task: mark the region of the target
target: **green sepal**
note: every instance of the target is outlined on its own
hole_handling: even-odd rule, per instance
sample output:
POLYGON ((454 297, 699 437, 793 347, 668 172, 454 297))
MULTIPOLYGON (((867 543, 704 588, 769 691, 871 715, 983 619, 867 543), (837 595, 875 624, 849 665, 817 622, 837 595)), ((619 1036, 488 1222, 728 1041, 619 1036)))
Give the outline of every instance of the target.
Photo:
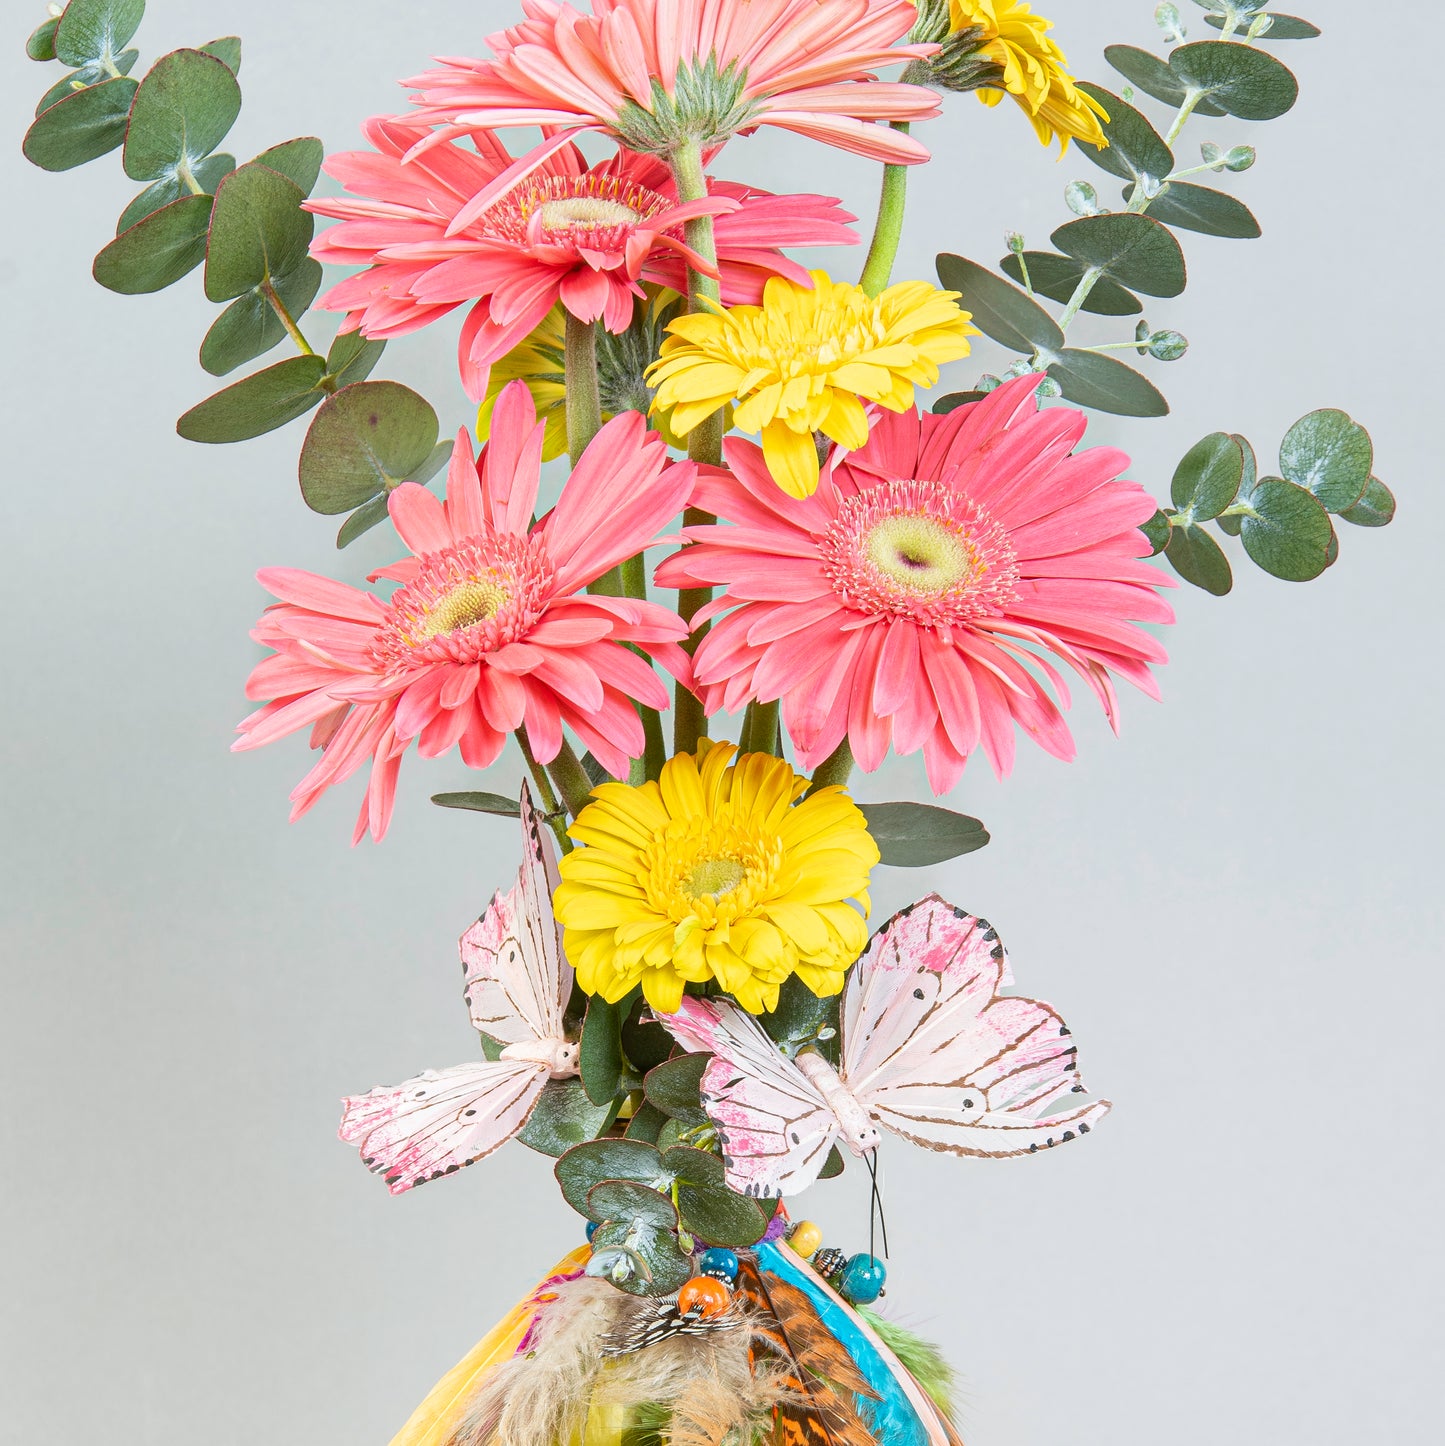
POLYGON ((1113 358, 1096 352, 1069 349, 1060 352, 1048 368, 1048 375, 1058 383, 1065 398, 1076 404, 1119 415, 1143 417, 1167 416, 1169 409, 1166 399, 1140 372, 1113 358))
POLYGON ((618 1002, 610 1003, 598 995, 590 996, 584 1021, 579 1054, 582 1082, 588 1096, 596 1105, 613 1100, 621 1089, 625 1065, 620 1033, 621 1023, 632 1006, 637 994, 635 990, 618 1002))
POLYGON ((1245 460, 1240 443, 1230 434, 1217 432, 1205 437, 1186 453, 1176 468, 1171 485, 1171 499, 1180 516, 1179 525, 1197 524, 1214 519, 1236 499, 1244 476, 1245 460))
POLYGON ((42 169, 53 172, 67 171, 104 155, 123 144, 128 114, 139 83, 123 75, 79 90, 44 109, 29 128, 22 144, 26 158, 42 169))
POLYGON ((265 166, 282 174, 295 183, 308 197, 317 182, 324 157, 324 144, 317 137, 300 137, 270 148, 256 157, 254 163, 265 166))
POLYGON ((1285 479, 1314 493, 1328 512, 1343 513, 1359 502, 1370 480, 1374 462, 1373 443, 1367 430, 1339 409, 1319 409, 1295 421, 1280 445, 1280 467, 1285 479))
POLYGON ((1064 345, 1064 335, 1053 318, 1026 293, 981 265, 960 256, 944 253, 937 257, 937 272, 944 288, 961 293, 961 307, 971 313, 972 323, 994 340, 1026 355, 1037 348, 1056 350, 1064 345))
POLYGON ((725 1166, 718 1156, 708 1151, 677 1145, 663 1155, 663 1166, 675 1180, 678 1212, 683 1228, 708 1245, 742 1248, 758 1243, 766 1231, 768 1220, 756 1202, 729 1189, 725 1182, 725 1166))
MULTIPOLYGON (((1026 251, 1021 256, 1011 253, 1001 260, 1000 269, 1014 281, 1024 285, 1024 268, 1026 263, 1028 279, 1034 293, 1061 304, 1069 303, 1086 268, 1084 264, 1070 257, 1050 252, 1026 251)), ((1103 315, 1133 315, 1142 312, 1142 303, 1130 292, 1107 277, 1097 277, 1081 309, 1086 312, 1103 315)))
POLYGON ((579 1080, 571 1078, 548 1081, 522 1132, 518 1136, 520 1142, 539 1153, 558 1158, 577 1144, 593 1140, 607 1128, 615 1114, 616 1102, 599 1106, 588 1100, 579 1080))
POLYGON ((648 1072, 644 1081, 644 1090, 647 1101, 687 1127, 704 1124, 708 1121, 700 1101, 700 1083, 712 1055, 694 1052, 666 1061, 648 1072))
MULTIPOLYGON (((1171 182, 1150 202, 1149 216, 1166 225, 1227 239, 1256 239, 1262 234, 1258 221, 1248 207, 1230 195, 1210 188, 1183 182, 1171 182)), ((1134 189, 1132 185, 1124 191, 1126 201, 1132 199, 1134 189)))
POLYGON ((214 152, 230 131, 240 113, 242 100, 239 84, 226 62, 197 50, 178 50, 160 58, 143 79, 132 105, 123 155, 123 169, 133 180, 151 182, 182 174, 214 152))
POLYGON ((1179 46, 1170 55, 1170 68, 1192 89, 1202 91, 1207 99, 1230 115, 1247 120, 1264 121, 1288 113, 1298 98, 1298 83, 1292 72, 1272 55, 1247 45, 1220 40, 1196 42, 1179 46))
POLYGON ((201 51, 222 61, 231 71, 233 75, 239 75, 242 61, 242 42, 240 37, 228 35, 198 47, 201 51))
MULTIPOLYGON (((200 359, 202 367, 211 375, 222 376, 268 352, 286 337, 286 329, 262 287, 253 287, 233 301, 212 325, 201 346, 200 359)), ((271 285, 282 304, 293 318, 300 317, 312 303, 322 284, 323 272, 321 265, 308 256, 292 271, 272 278, 271 285)))
POLYGON ((1284 479, 1262 478, 1248 498, 1250 511, 1243 516, 1241 538, 1247 554, 1261 569, 1284 581, 1307 581, 1319 576, 1327 568, 1333 530, 1327 511, 1318 498, 1308 490, 1284 479))
POLYGON ((187 412, 177 423, 178 434, 191 441, 210 444, 222 444, 246 440, 271 432, 312 410, 324 398, 321 385, 325 372, 325 361, 318 356, 302 356, 283 361, 223 390, 187 412))
POLYGON ((486 813, 497 816, 516 818, 520 816, 520 808, 517 799, 489 792, 449 792, 431 795, 431 803, 445 808, 486 813))
POLYGON ((1127 181, 1148 180, 1152 185, 1161 181, 1174 169, 1173 153, 1145 117, 1120 97, 1094 84, 1080 81, 1079 88, 1102 105, 1111 119, 1101 125, 1109 144, 1105 147, 1096 147, 1075 137, 1075 144, 1080 151, 1102 169, 1127 181))
POLYGON ((217 189, 205 278, 206 295, 214 302, 229 301, 272 279, 296 271, 306 259, 314 228, 313 218, 300 207, 306 196, 292 179, 253 161, 229 174, 217 189))
POLYGON ((145 0, 69 0, 57 27, 54 42, 55 57, 67 65, 79 67, 115 59, 137 32, 145 14, 145 0))
POLYGON ((120 294, 143 294, 157 292, 180 280, 204 260, 212 202, 210 195, 190 195, 168 204, 123 232, 96 256, 93 266, 94 279, 103 286, 120 294))
POLYGON ((1179 295, 1186 287, 1187 269, 1181 247, 1168 228, 1150 217, 1129 213, 1108 213, 1079 219, 1059 227, 1050 238, 1055 248, 1083 265, 1093 267, 1132 290, 1167 298, 1179 295))
POLYGON ((1201 527, 1179 524, 1172 527, 1165 555, 1174 570, 1186 581, 1216 596, 1224 596, 1232 590, 1233 580, 1230 564, 1214 537, 1201 527))
POLYGON ((628 1180, 654 1187, 669 1184, 658 1149, 648 1142, 625 1139, 596 1140, 579 1144, 566 1151, 558 1160, 554 1172, 565 1201, 580 1214, 588 1216, 588 1194, 598 1184, 607 1180, 628 1180))
POLYGON ((858 804, 865 817, 870 835, 879 848, 882 863, 897 867, 925 867, 975 851, 987 845, 990 837, 984 826, 978 819, 956 813, 941 807, 910 802, 858 804))
MULTIPOLYGON (((1104 55, 1109 64, 1139 90, 1157 100, 1177 108, 1185 102, 1189 90, 1170 67, 1167 61, 1152 52, 1128 45, 1118 44, 1105 47, 1104 55)), ((1205 100, 1195 105, 1195 113, 1217 118, 1227 112, 1205 100)))
MULTIPOLYGON (((179 199, 196 194, 180 180, 177 174, 153 183, 135 197, 118 219, 116 235, 121 234, 148 216, 179 199)), ((200 194, 213 196, 221 180, 235 168, 235 158, 226 154, 217 154, 200 161, 193 171, 193 179, 201 189, 200 194)))
POLYGON ((1394 518, 1396 510, 1396 501, 1390 489, 1377 478, 1371 477, 1360 500, 1353 506, 1338 514, 1343 520, 1357 526, 1373 528, 1388 525, 1394 518))

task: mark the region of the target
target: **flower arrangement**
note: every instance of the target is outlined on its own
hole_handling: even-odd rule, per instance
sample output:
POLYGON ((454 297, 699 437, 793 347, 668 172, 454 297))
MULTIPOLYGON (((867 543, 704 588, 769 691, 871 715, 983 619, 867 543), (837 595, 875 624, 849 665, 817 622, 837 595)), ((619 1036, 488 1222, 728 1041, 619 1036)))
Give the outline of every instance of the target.
POLYGON ((187 411, 178 431, 199 444, 239 443, 310 416, 298 470, 307 505, 344 520, 337 547, 389 523, 407 553, 358 585, 278 565, 258 573, 268 592, 237 750, 307 732, 317 758, 291 795, 293 819, 365 770, 354 842, 387 835, 406 752, 491 770, 514 743, 527 778, 518 789, 437 795, 437 804, 516 818, 521 866, 459 939, 477 1059, 347 1098, 339 1133, 397 1195, 456 1172, 516 1140, 549 1156, 587 1235, 419 1406, 395 1446, 550 1446, 573 1439, 697 1446, 957 1441, 943 1357, 876 1308, 886 1280, 887 1231, 846 1252, 788 1207, 816 1179, 865 1168, 878 1203, 877 1155, 902 1141, 979 1160, 1026 1156, 1087 1137, 1111 1107, 1086 1093, 1071 1032, 1052 1007, 1015 992, 1005 946, 989 921, 932 894, 869 931, 873 870, 954 860, 989 843, 983 824, 936 803, 859 801, 853 779, 917 752, 931 793, 949 795, 976 753, 1005 777, 1021 735, 1069 760, 1070 673, 1118 726, 1120 680, 1155 698, 1174 578, 1222 596, 1233 581, 1221 534, 1273 577, 1308 582, 1339 560, 1338 522, 1381 527, 1395 514, 1366 430, 1339 409, 1313 411, 1287 430, 1271 477, 1245 437, 1218 430, 1185 452, 1163 501, 1132 479, 1124 452, 1085 444, 1088 410, 1147 420, 1169 410, 1153 379, 1116 353, 1167 364, 1188 344, 1139 320, 1131 338, 1103 346, 1070 344, 1080 312, 1128 318, 1187 283, 1179 230, 1244 240, 1260 232, 1243 202, 1194 178, 1248 169, 1254 151, 1202 143, 1197 166, 1175 154, 1192 117, 1276 118, 1295 103, 1297 79, 1269 46, 1319 32, 1254 0, 1196 0, 1214 34, 1190 42, 1176 5, 1157 6, 1165 53, 1110 46, 1118 92, 1074 77, 1046 19, 1014 0, 520 0, 521 21, 411 80, 409 110, 365 122, 366 149, 330 155, 315 137, 284 141, 242 165, 220 150, 241 108, 237 38, 165 54, 135 80, 144 0, 69 0, 33 32, 28 54, 70 68, 42 99, 24 151, 41 168, 64 171, 115 151, 140 190, 94 263, 97 281, 127 295, 159 291, 197 271, 219 314, 200 348, 203 368, 223 377, 287 344, 295 350, 187 411), (946 252, 933 281, 893 278, 912 171, 928 162, 926 121, 970 90, 989 108, 1014 100, 1040 138, 1122 182, 1116 204, 1075 180, 1047 251, 1013 234, 998 269, 946 252), (768 193, 728 175, 729 140, 771 125, 880 163, 882 192, 871 234, 835 197, 768 193), (399 382, 371 379, 387 345, 460 312, 457 388, 471 423, 446 442, 433 404, 399 382), (928 399, 943 371, 990 342, 1013 358, 966 390, 928 399), (787 249, 863 243, 857 282, 802 266, 787 249), (543 464, 567 456, 557 505, 538 515, 543 464), (324 354, 306 336, 312 307, 342 318, 324 354), (323 165, 346 194, 314 195, 323 165), (508 133, 541 127, 529 150, 508 133))

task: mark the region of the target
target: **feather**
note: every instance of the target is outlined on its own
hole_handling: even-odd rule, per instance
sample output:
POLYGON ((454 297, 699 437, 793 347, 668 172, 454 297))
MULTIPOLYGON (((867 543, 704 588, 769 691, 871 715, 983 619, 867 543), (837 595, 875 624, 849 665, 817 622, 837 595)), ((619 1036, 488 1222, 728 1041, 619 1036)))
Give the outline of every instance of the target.
POLYGON ((884 1318, 868 1306, 857 1306, 858 1314, 892 1351, 946 1419, 952 1420, 954 1412, 952 1396, 956 1375, 938 1347, 905 1327, 884 1318))

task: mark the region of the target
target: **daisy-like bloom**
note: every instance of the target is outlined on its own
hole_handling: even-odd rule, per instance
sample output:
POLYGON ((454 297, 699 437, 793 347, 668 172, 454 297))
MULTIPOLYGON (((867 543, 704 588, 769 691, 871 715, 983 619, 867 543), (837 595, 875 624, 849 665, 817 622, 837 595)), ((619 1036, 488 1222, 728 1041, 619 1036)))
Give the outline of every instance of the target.
POLYGON ((867 940, 868 876, 880 857, 861 812, 839 787, 827 787, 805 797, 810 784, 786 762, 765 754, 736 755, 735 745, 702 741, 696 754, 679 754, 664 764, 658 782, 601 785, 568 832, 582 847, 564 857, 553 907, 565 930, 564 945, 582 989, 616 1003, 640 982, 649 1005, 660 1012, 676 1012, 687 984, 715 980, 753 1014, 776 1008, 780 985, 793 973, 819 997, 836 994, 867 940))
MULTIPOLYGON (((628 410, 648 413, 654 395, 646 380, 646 371, 658 353, 668 324, 686 308, 684 298, 670 289, 647 284, 647 301, 638 303, 632 327, 616 335, 604 330, 597 337, 598 380, 602 414, 605 420, 628 410)), ((543 461, 551 460, 567 453, 565 353, 565 313, 558 305, 520 345, 492 367, 487 392, 478 417, 479 434, 485 439, 497 397, 511 381, 525 381, 546 427, 543 461)), ((653 423, 668 445, 684 451, 686 443, 672 434, 665 417, 657 417, 653 423)))
POLYGON ((1054 23, 1031 12, 1031 6, 1018 0, 950 0, 952 30, 968 36, 971 54, 992 61, 1001 71, 999 86, 977 89, 980 100, 987 105, 996 106, 1008 93, 1030 118, 1040 141, 1047 146, 1057 138, 1062 153, 1071 137, 1099 148, 1108 144, 1100 123, 1109 119, 1105 108, 1075 85, 1062 50, 1048 35, 1054 23))
POLYGON ((683 145, 712 146, 770 124, 885 162, 909 164, 927 160, 927 150, 885 123, 926 119, 939 113, 936 95, 922 86, 875 81, 876 69, 930 55, 936 47, 899 45, 917 19, 912 0, 592 0, 590 14, 558 0, 523 0, 526 21, 488 38, 490 59, 445 59, 440 68, 412 79, 421 118, 457 131, 531 125, 605 131, 635 150, 668 156, 683 145))
POLYGON ((817 493, 799 502, 776 488, 757 447, 739 439, 729 442, 730 470, 704 469, 692 502, 734 524, 687 529, 692 544, 662 563, 657 580, 668 587, 727 586, 698 620, 727 612, 705 637, 694 659, 695 677, 708 712, 778 699, 801 766, 813 768, 847 739, 860 766, 871 772, 893 747, 901 755, 922 749, 929 779, 937 794, 954 787, 970 754, 981 746, 1001 777, 1013 763, 1015 722, 1056 758, 1071 759, 1075 748, 1060 710, 1070 699, 1053 658, 1084 678, 1117 728, 1113 673, 1158 697, 1149 666, 1167 658, 1158 641, 1129 621, 1172 622, 1172 611, 1154 590, 1168 581, 1141 557, 1151 550, 1139 529, 1155 505, 1139 485, 1118 479, 1129 459, 1112 447, 1073 451, 1085 432, 1085 416, 1067 407, 1038 411, 1033 376, 1018 379, 946 416, 880 414, 865 448, 832 459, 817 493), (1057 704, 1037 675, 1054 685, 1057 704))
POLYGON ((460 338, 462 379, 475 402, 485 396, 488 367, 525 340, 559 301, 575 317, 619 333, 629 328, 645 279, 681 289, 689 265, 719 276, 724 301, 758 300, 768 277, 781 274, 806 283, 807 271, 781 254, 779 246, 857 243, 851 216, 831 198, 813 195, 777 196, 732 183, 711 182, 708 198, 682 205, 668 167, 655 157, 623 152, 592 167, 573 144, 564 146, 478 211, 475 198, 512 167, 513 159, 494 136, 478 135, 475 150, 451 141, 402 160, 430 131, 410 120, 373 118, 365 130, 375 149, 330 157, 326 167, 353 195, 307 202, 309 209, 343 223, 320 234, 311 250, 322 261, 366 270, 337 284, 319 305, 348 314, 345 326, 377 339, 407 334, 462 305, 472 304, 460 338), (718 258, 716 272, 687 245, 682 231, 689 218, 713 216, 718 258))
POLYGON ((560 752, 565 724, 614 775, 644 752, 644 734, 632 701, 665 709, 668 691, 650 666, 623 644, 636 644, 684 681, 688 676, 683 620, 656 603, 583 594, 585 585, 647 546, 684 505, 696 473, 691 464, 669 464, 665 444, 632 412, 602 428, 573 471, 554 510, 533 526, 543 435, 525 386, 516 383, 497 402, 490 443, 476 459, 465 431, 457 438, 444 503, 421 485, 404 483, 389 496, 389 515, 413 554, 371 576, 400 584, 389 599, 304 571, 273 567, 258 574, 263 586, 282 601, 264 613, 252 637, 276 651, 250 675, 248 697, 272 700, 242 723, 236 750, 259 747, 307 726, 323 756, 292 794, 294 820, 369 760, 370 782, 355 833, 381 839, 390 822, 401 756, 414 740, 422 757, 437 757, 457 746, 466 765, 484 769, 498 757, 509 733, 524 725, 537 760, 548 763, 560 752))
POLYGON ((650 379, 656 389, 654 412, 668 413, 673 432, 683 436, 726 404, 737 403, 734 424, 741 430, 761 434, 764 455, 777 484, 796 499, 809 496, 819 484, 819 462, 815 431, 852 450, 869 440, 864 400, 901 413, 913 404, 915 386, 933 386, 941 364, 967 356, 975 329, 956 303, 959 293, 940 291, 924 282, 898 282, 873 299, 859 286, 833 281, 822 271, 813 273, 811 289, 781 278, 768 282, 761 306, 741 306, 694 314, 675 320, 650 379))

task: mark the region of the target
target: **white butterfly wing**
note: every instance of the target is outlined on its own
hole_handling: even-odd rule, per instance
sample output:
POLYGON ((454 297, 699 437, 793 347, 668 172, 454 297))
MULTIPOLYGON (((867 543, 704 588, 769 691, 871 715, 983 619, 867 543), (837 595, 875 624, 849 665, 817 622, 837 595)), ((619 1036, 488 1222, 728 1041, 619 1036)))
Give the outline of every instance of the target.
POLYGON ((521 798, 523 861, 515 887, 494 897, 484 916, 467 930, 460 941, 465 997, 475 1029, 505 1045, 564 1037, 563 1013, 572 989, 573 972, 563 953, 560 933, 552 911, 552 892, 559 881, 551 840, 524 783, 521 798))
POLYGON ((463 1065, 440 1071, 427 1071, 395 1087, 374 1089, 364 1095, 345 1099, 339 1138, 358 1146, 364 1164, 383 1177, 394 1196, 473 1163, 500 1147, 524 1127, 549 1077, 546 1066, 530 1062, 497 1061, 463 1065))
POLYGON ((746 1012, 729 1002, 685 997, 677 1014, 659 1016, 668 1029, 688 1050, 714 1054, 701 1079, 702 1106, 717 1130, 722 1146, 728 1187, 754 1198, 796 1195, 816 1180, 839 1133, 839 1122, 819 1090, 746 1012))
POLYGON ((997 993, 1008 975, 1006 955, 995 931, 984 921, 933 895, 895 916, 877 932, 851 975, 843 1003, 843 1078, 848 1087, 878 1123, 924 1146, 962 1154, 999 1157, 1028 1153, 1084 1135, 1110 1108, 1104 1101, 1082 1103, 1054 1114, 1043 1113, 1063 1097, 1082 1094, 1074 1047, 1062 1019, 1045 1003, 997 993))

